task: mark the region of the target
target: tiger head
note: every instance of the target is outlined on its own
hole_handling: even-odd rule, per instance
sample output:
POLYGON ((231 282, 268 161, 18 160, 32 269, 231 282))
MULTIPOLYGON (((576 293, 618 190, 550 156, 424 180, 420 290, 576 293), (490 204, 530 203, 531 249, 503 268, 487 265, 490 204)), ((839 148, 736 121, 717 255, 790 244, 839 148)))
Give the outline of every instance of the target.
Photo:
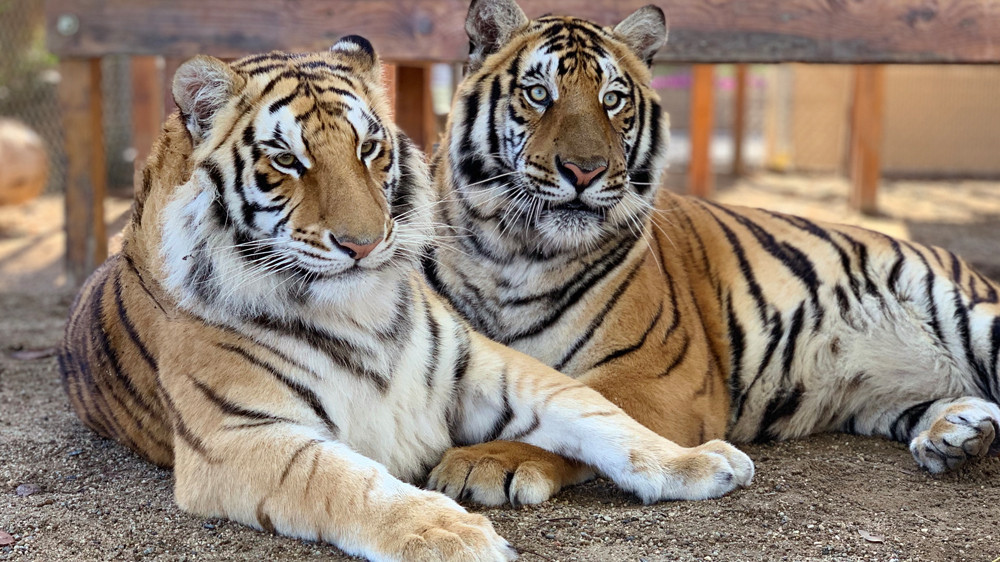
POLYGON ((588 249, 630 230, 636 235, 649 211, 664 161, 668 127, 656 93, 650 86, 649 64, 654 53, 665 41, 667 32, 663 12, 653 5, 642 8, 611 29, 578 18, 545 16, 531 22, 513 0, 473 0, 465 26, 472 45, 467 77, 457 91, 448 133, 451 185, 474 208, 473 217, 494 221, 493 232, 502 246, 512 244, 548 254, 588 249))
POLYGON ((191 141, 190 178, 180 188, 164 214, 162 244, 168 287, 183 300, 197 300, 200 305, 222 305, 252 313, 271 304, 295 301, 304 304, 339 296, 364 300, 366 290, 375 294, 385 275, 412 269, 428 233, 429 217, 422 217, 431 196, 425 163, 407 138, 390 122, 378 58, 367 40, 355 36, 343 38, 327 52, 306 54, 271 53, 247 57, 230 64, 201 55, 179 67, 173 83, 173 94, 191 141))

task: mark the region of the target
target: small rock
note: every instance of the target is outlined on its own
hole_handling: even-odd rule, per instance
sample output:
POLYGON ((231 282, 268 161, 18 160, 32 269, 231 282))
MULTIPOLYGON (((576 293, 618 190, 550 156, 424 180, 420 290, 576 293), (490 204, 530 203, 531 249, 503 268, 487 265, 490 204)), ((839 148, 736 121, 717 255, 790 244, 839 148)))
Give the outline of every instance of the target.
POLYGON ((210 530, 213 530, 217 527, 213 524, 207 522, 203 524, 203 528, 210 530))
POLYGON ((68 456, 77 456, 81 454, 83 450, 79 449, 74 449, 68 453, 68 456))
POLYGON ((13 544, 14 540, 13 536, 8 533, 4 531, 0 531, 0 546, 9 547, 9 545, 13 544))
POLYGON ((41 492, 41 488, 37 485, 32 483, 25 483, 18 486, 15 491, 16 495, 20 497, 25 497, 41 492))

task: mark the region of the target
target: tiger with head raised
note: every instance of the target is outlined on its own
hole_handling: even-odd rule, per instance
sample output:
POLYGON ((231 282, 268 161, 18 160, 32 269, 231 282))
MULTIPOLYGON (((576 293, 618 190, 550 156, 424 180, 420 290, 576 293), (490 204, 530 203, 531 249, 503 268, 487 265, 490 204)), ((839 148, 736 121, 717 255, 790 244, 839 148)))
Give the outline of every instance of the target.
POLYGON ((430 177, 421 156, 388 118, 379 62, 369 42, 357 36, 342 39, 329 52, 308 54, 267 53, 228 63, 199 56, 179 67, 172 86, 180 114, 169 119, 146 166, 122 252, 112 257, 88 280, 74 304, 60 353, 60 367, 72 406, 88 426, 158 464, 175 468, 175 498, 183 509, 206 516, 226 517, 263 530, 333 543, 348 552, 376 560, 507 560, 515 554, 484 517, 468 513, 445 495, 416 488, 449 447, 501 438, 528 442, 596 467, 645 501, 715 497, 750 482, 754 467, 747 456, 721 441, 692 448, 679 447, 642 426, 591 389, 530 358, 478 335, 424 283, 417 267, 432 230, 430 177))
MULTIPOLYGON (((999 450, 1000 288, 951 253, 852 227, 829 225, 768 211, 720 205, 658 189, 668 138, 668 120, 651 85, 649 63, 668 33, 660 8, 643 7, 612 28, 571 17, 546 16, 530 21, 513 0, 473 0, 466 24, 472 47, 467 75, 457 89, 445 136, 432 163, 440 202, 438 214, 454 244, 434 248, 423 262, 426 279, 479 331, 586 383, 656 432, 688 447, 717 437, 746 442, 833 431, 882 436, 907 443, 920 466, 937 473, 999 450)), ((439 468, 438 487, 446 492, 461 480, 470 498, 486 503, 546 498, 562 486, 589 477, 588 469, 522 443, 495 442, 450 451, 439 468)))

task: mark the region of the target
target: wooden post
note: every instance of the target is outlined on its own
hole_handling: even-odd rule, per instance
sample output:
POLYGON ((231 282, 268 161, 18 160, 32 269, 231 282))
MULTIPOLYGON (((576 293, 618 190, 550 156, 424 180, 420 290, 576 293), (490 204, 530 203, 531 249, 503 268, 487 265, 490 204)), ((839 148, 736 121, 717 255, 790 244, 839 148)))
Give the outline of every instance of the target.
POLYGON ((408 66, 398 65, 396 69, 396 93, 395 102, 396 110, 395 119, 398 125, 409 135, 412 140, 426 152, 430 153, 436 140, 436 122, 433 110, 430 88, 430 69, 426 66, 408 66))
POLYGON ((61 84, 59 95, 67 159, 65 202, 66 260, 69 287, 79 287, 88 275, 107 258, 107 240, 103 208, 106 188, 106 177, 102 122, 101 69, 99 58, 63 58, 60 64, 61 84))
POLYGON ((699 64, 692 67, 692 85, 690 107, 690 157, 688 173, 688 194, 705 198, 712 196, 713 182, 710 154, 713 128, 714 106, 714 65, 699 64))
POLYGON ((877 214, 877 190, 880 177, 880 155, 882 136, 884 96, 884 65, 859 65, 854 67, 854 84, 851 121, 850 164, 852 186, 849 199, 850 207, 865 214, 877 214))
POLYGON ((141 169, 154 141, 159 133, 164 116, 164 101, 165 89, 162 68, 162 59, 155 56, 133 56, 131 60, 132 120, 132 129, 133 147, 136 152, 134 163, 136 171, 141 169))
POLYGON ((743 151, 745 131, 746 105, 747 64, 736 64, 735 69, 735 83, 733 129, 732 135, 733 143, 732 175, 738 177, 745 173, 743 151))

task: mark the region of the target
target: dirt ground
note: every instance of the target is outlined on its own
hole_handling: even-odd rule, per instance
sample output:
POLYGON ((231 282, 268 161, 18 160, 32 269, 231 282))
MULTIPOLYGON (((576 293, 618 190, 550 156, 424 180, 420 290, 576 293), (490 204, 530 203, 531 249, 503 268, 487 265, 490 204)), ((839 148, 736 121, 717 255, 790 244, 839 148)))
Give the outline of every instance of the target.
MULTIPOLYGON (((905 446, 883 440, 840 435, 822 435, 802 440, 744 447, 757 464, 754 485, 719 500, 642 505, 603 480, 576 487, 541 506, 482 510, 528 561, 687 560, 847 560, 995 561, 1000 555, 1000 458, 980 460, 950 475, 935 477, 918 470, 905 446)), ((348 560, 332 546, 273 536, 230 522, 182 514, 172 501, 172 473, 149 466, 124 449, 85 430, 69 410, 53 357, 25 361, 17 352, 57 345, 70 299, 60 275, 61 201, 50 197, 17 209, 0 209, 0 546, 8 532, 15 542, 0 548, 0 560, 348 560)), ((847 213, 845 206, 846 183, 840 178, 763 175, 720 187, 718 198, 726 202, 780 209, 824 220, 855 222, 903 237, 956 250, 994 278, 1000 278, 1000 184, 981 182, 890 182, 880 195, 885 215, 872 220, 847 213)), ((109 213, 121 225, 128 202, 109 201, 109 213)))

